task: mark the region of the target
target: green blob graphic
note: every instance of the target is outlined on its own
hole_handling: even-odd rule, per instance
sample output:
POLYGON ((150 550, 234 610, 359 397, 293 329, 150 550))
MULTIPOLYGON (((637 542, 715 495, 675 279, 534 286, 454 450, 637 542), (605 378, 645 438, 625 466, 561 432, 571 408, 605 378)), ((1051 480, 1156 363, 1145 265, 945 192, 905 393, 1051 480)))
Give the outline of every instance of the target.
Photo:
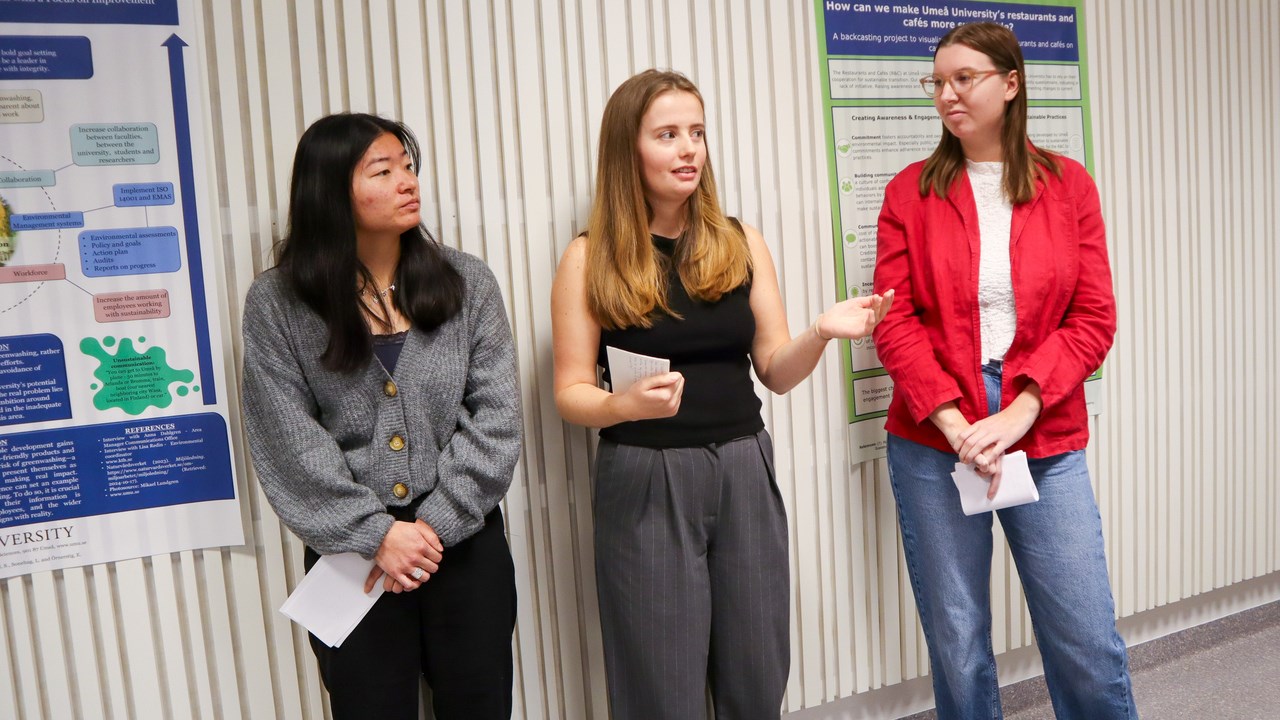
MULTIPOLYGON (((164 348, 152 347, 141 353, 136 352, 132 340, 128 338, 120 339, 118 351, 113 355, 103 348, 115 345, 115 337, 104 337, 101 344, 92 337, 81 340, 80 348, 83 353, 99 361, 99 367, 93 374, 103 385, 93 396, 94 406, 100 410, 119 408, 132 415, 138 415, 149 407, 166 408, 172 403, 173 397, 169 391, 170 384, 194 380, 193 371, 169 368, 164 348)), ((185 395, 185 386, 177 390, 179 395, 185 395)))

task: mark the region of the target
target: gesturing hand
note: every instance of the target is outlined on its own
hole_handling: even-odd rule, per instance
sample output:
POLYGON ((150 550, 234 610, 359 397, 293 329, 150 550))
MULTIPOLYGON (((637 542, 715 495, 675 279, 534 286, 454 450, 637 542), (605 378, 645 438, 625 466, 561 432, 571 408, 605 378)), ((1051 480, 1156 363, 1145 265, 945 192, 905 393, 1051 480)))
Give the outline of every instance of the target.
POLYGON ((856 297, 837 303, 819 316, 814 327, 821 339, 858 339, 870 335, 878 323, 882 320, 892 304, 894 292, 891 288, 883 295, 873 295, 869 297, 856 297))
POLYGON ((367 577, 364 589, 365 593, 370 592, 379 578, 385 576, 384 589, 397 593, 416 589, 428 580, 431 574, 437 572, 443 556, 443 546, 435 532, 425 521, 419 519, 414 522, 395 521, 385 536, 375 556, 375 566, 367 577))

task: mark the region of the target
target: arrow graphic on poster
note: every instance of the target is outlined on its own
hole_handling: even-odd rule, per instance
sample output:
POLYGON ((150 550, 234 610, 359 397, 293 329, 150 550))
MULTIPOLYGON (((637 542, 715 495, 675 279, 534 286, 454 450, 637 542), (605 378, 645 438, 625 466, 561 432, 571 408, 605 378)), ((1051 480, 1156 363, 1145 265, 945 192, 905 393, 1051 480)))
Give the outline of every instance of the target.
POLYGON ((209 334, 208 318, 195 194, 190 125, 183 53, 188 44, 174 33, 162 44, 168 51, 175 133, 178 153, 180 188, 197 348, 200 384, 204 405, 212 405, 217 401, 209 334))

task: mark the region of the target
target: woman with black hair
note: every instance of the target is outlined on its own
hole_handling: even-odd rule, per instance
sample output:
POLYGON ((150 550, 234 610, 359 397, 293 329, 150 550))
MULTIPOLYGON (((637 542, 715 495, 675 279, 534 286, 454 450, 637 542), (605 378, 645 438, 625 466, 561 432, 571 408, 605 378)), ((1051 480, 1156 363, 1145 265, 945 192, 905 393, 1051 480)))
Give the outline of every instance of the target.
POLYGON ((353 552, 375 561, 365 591, 381 581, 387 590, 339 649, 311 638, 335 718, 418 718, 419 679, 431 685, 435 718, 508 718, 511 713, 512 652, 516 597, 513 565, 498 504, 510 485, 522 438, 514 347, 496 279, 480 259, 438 244, 420 224, 416 141, 405 125, 370 115, 340 114, 319 119, 301 137, 294 160, 287 233, 279 247, 278 264, 255 279, 245 302, 243 403, 253 462, 265 495, 282 520, 306 544, 305 563, 309 570, 320 555, 353 552))

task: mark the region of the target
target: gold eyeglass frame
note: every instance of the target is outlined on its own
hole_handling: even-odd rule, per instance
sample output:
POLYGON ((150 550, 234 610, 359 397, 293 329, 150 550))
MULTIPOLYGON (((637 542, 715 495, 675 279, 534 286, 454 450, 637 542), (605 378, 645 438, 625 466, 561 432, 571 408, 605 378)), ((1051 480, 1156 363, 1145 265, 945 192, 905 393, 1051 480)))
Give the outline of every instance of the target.
POLYGON ((918 79, 921 87, 927 97, 934 98, 938 97, 947 84, 951 84, 957 95, 969 92, 982 79, 990 75, 1007 74, 1017 70, 976 70, 969 68, 962 68, 944 78, 933 74, 918 79), (962 90, 953 82, 953 78, 957 75, 966 73, 972 76, 968 86, 962 90), (926 84, 932 81, 935 87, 934 93, 930 93, 926 84))

